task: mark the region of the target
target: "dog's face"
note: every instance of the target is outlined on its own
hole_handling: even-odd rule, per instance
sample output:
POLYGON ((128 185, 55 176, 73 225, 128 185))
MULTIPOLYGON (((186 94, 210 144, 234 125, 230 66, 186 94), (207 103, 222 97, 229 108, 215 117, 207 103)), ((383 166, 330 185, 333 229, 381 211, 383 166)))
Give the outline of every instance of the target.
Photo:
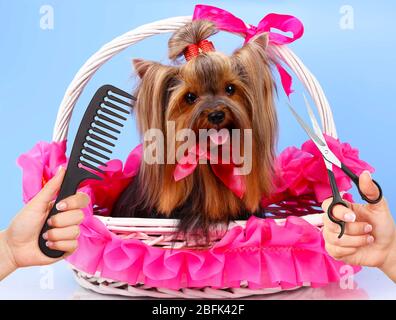
POLYGON ((249 103, 249 91, 246 84, 242 81, 240 71, 235 60, 220 53, 211 53, 213 54, 199 56, 192 61, 182 66, 174 80, 165 114, 165 119, 175 121, 177 129, 188 128, 194 130, 197 134, 199 129, 246 129, 252 127, 252 109, 249 103))
POLYGON ((165 121, 172 121, 176 122, 176 130, 191 129, 198 133, 198 129, 253 129, 257 128, 256 143, 261 144, 265 143, 270 144, 276 128, 276 119, 273 103, 273 80, 267 59, 257 47, 265 48, 268 36, 264 35, 230 56, 217 52, 201 55, 178 67, 162 65, 155 62, 140 60, 134 60, 135 68, 142 81, 138 91, 137 118, 141 132, 154 128, 165 129, 165 121))
POLYGON ((134 60, 134 66, 141 80, 136 93, 137 99, 135 106, 135 113, 139 129, 142 135, 149 129, 159 129, 167 136, 167 121, 174 121, 177 130, 191 129, 196 132, 200 129, 252 129, 252 172, 245 177, 247 189, 243 199, 238 199, 216 179, 208 168, 203 167, 198 170, 199 175, 192 175, 176 183, 172 177, 174 167, 168 166, 142 165, 142 184, 151 185, 144 190, 148 202, 157 207, 159 211, 168 214, 184 203, 190 193, 199 188, 195 209, 211 220, 221 220, 236 214, 243 208, 253 212, 258 208, 262 196, 269 193, 272 181, 274 150, 277 128, 277 121, 273 98, 274 84, 270 67, 270 61, 266 55, 267 35, 263 34, 247 44, 230 56, 217 52, 202 53, 181 66, 169 66, 150 61, 134 60))

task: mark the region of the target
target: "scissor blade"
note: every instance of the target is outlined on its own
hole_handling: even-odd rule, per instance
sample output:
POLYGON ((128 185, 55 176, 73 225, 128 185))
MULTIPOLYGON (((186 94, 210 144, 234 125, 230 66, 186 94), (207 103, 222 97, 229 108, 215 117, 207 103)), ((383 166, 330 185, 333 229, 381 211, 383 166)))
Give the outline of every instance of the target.
POLYGON ((315 144, 321 147, 326 147, 326 146, 325 142, 320 139, 316 133, 312 131, 312 130, 304 121, 298 114, 289 102, 287 102, 289 108, 296 119, 299 123, 300 125, 305 131, 309 137, 313 140, 315 144))
POLYGON ((325 139, 322 130, 310 105, 307 99, 305 94, 303 94, 303 96, 310 119, 315 132, 316 133, 318 137, 320 137, 323 142, 325 143, 326 140, 325 139))

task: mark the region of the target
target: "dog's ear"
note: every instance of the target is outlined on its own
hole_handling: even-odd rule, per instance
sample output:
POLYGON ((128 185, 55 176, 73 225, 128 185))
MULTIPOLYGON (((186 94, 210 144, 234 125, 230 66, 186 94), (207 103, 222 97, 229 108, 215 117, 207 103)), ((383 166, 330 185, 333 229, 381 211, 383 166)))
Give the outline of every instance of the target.
MULTIPOLYGON (((261 85, 261 90, 255 93, 261 92, 265 95, 272 95, 273 85, 273 79, 271 71, 271 65, 273 62, 267 53, 267 49, 269 41, 269 33, 262 33, 252 39, 242 47, 234 52, 231 58, 234 67, 248 86, 253 89, 258 89, 261 85)), ((260 100, 260 97, 255 97, 260 100)))
MULTIPOLYGON (((248 101, 252 116, 252 128, 254 139, 254 154, 259 156, 256 161, 262 172, 273 172, 272 164, 275 152, 274 147, 276 142, 277 130, 277 118, 274 100, 275 86, 271 68, 274 61, 267 53, 269 37, 264 33, 252 39, 240 49, 235 52, 231 58, 233 66, 243 82, 247 89, 246 99, 248 101)), ((268 190, 268 176, 264 176, 257 179, 263 182, 263 190, 268 190)))
POLYGON ((263 33, 253 38, 242 47, 234 52, 233 57, 236 58, 242 63, 247 62, 251 58, 258 58, 259 56, 267 61, 267 56, 266 51, 268 46, 269 40, 269 33, 263 33))
POLYGON ((140 60, 134 60, 135 67, 138 74, 141 79, 139 85, 135 94, 137 98, 135 105, 135 112, 137 119, 139 129, 142 134, 149 129, 157 128, 158 129, 163 129, 164 125, 164 116, 175 79, 178 72, 178 67, 163 65, 156 62, 140 60))
POLYGON ((263 33, 261 34, 260 34, 251 39, 246 45, 248 45, 251 43, 253 43, 257 45, 264 50, 266 50, 268 46, 269 40, 269 33, 263 33))
POLYGON ((271 94, 273 83, 271 68, 273 61, 267 53, 267 49, 269 41, 269 33, 263 33, 253 38, 242 47, 234 52, 231 58, 233 64, 235 68, 239 73, 242 79, 244 79, 247 85, 252 88, 259 86, 264 86, 262 90, 264 94, 271 94))
POLYGON ((133 59, 132 62, 134 68, 138 76, 142 79, 146 73, 148 69, 158 63, 155 62, 141 59, 133 59))

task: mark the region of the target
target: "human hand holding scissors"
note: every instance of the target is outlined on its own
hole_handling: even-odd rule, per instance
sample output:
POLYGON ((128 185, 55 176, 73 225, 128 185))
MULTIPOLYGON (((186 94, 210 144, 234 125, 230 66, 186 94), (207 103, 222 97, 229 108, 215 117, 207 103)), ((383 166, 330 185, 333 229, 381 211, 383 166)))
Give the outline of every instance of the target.
POLYGON ((363 200, 370 204, 377 204, 383 199, 382 190, 379 184, 374 180, 372 180, 378 190, 377 198, 371 198, 367 197, 360 187, 359 181, 359 177, 349 169, 346 165, 341 162, 328 146, 321 129, 309 104, 305 96, 304 97, 306 106, 313 126, 313 130, 309 127, 290 104, 288 104, 291 111, 301 126, 317 147, 322 154, 326 167, 332 192, 332 200, 327 210, 328 218, 334 223, 340 226, 341 230, 338 237, 341 238, 345 231, 345 221, 336 218, 334 214, 334 210, 337 205, 340 205, 348 208, 348 204, 342 198, 338 189, 338 188, 333 170, 333 166, 337 166, 350 178, 357 188, 363 200))
MULTIPOLYGON (((351 265, 357 265, 375 267, 380 269, 394 281, 396 282, 396 227, 390 210, 385 199, 383 197, 380 202, 373 204, 368 203, 364 204, 346 202, 349 208, 338 206, 334 208, 334 216, 340 220, 346 221, 345 234, 342 238, 338 238, 339 227, 332 222, 325 214, 324 219, 323 236, 324 238, 326 251, 334 258, 351 265)), ((372 199, 378 198, 378 189, 374 183, 369 172, 365 171, 359 176, 359 184, 365 195, 372 199)), ((322 207, 326 211, 333 199, 329 198, 323 202, 322 207)))
POLYGON ((383 195, 380 185, 373 179, 368 171, 363 172, 359 177, 341 162, 328 147, 326 142, 307 100, 305 100, 315 133, 301 118, 290 104, 289 106, 293 114, 321 152, 328 172, 333 197, 326 200, 322 203, 323 208, 328 214, 324 218, 323 235, 327 252, 334 258, 349 264, 354 265, 377 267, 396 283, 396 227, 391 212, 383 195), (350 203, 342 199, 338 189, 333 171, 333 165, 338 166, 345 174, 349 176, 358 189, 362 198, 367 204, 350 203), (341 233, 337 232, 341 226, 341 233))

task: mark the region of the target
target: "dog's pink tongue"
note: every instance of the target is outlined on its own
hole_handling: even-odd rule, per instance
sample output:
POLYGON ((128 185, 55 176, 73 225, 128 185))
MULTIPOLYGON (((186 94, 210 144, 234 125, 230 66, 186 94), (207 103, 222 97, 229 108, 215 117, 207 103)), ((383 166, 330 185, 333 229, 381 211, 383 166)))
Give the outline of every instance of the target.
POLYGON ((229 138, 229 131, 227 130, 219 130, 221 131, 217 131, 211 132, 209 136, 212 142, 217 145, 222 145, 225 143, 226 143, 229 138))

